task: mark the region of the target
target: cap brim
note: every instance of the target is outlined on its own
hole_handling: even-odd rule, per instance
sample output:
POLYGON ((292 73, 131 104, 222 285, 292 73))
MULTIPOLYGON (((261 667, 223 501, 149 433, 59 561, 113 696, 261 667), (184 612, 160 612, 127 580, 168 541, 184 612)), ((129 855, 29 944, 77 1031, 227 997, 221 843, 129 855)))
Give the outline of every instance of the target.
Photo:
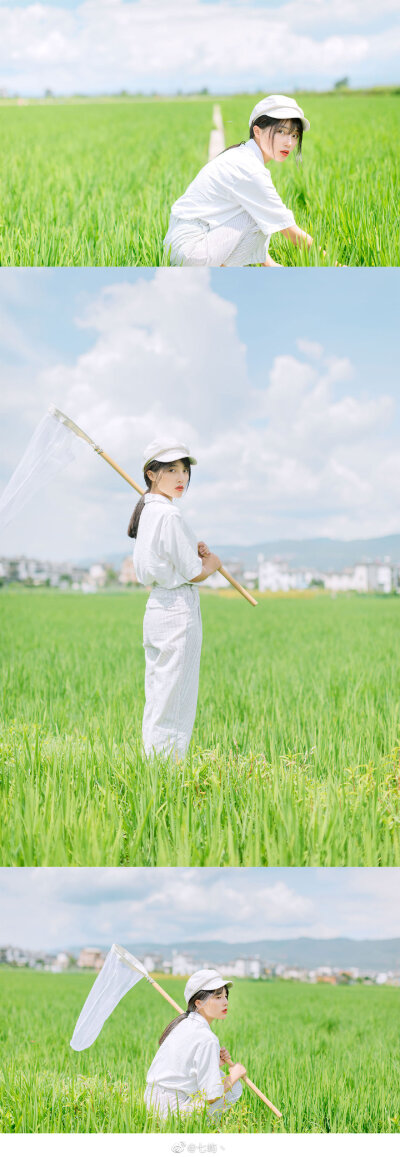
POLYGON ((283 105, 282 107, 264 114, 261 112, 252 117, 249 122, 249 128, 259 116, 267 115, 272 117, 277 120, 292 120, 299 119, 301 122, 303 127, 303 131, 306 132, 310 130, 310 123, 308 119, 298 113, 292 108, 283 105))
MULTIPOLYGON (((209 992, 215 991, 215 980, 208 983, 210 984, 204 986, 204 991, 211 991, 209 992)), ((223 982, 223 986, 228 988, 232 987, 233 982, 232 981, 224 980, 222 977, 223 982)))

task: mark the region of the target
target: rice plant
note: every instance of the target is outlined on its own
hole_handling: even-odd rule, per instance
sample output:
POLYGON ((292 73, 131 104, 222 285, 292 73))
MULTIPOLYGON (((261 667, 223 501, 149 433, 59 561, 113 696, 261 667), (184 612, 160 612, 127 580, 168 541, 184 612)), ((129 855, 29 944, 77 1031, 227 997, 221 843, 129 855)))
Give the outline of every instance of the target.
POLYGON ((164 759, 146 760, 141 749, 141 722, 144 700, 144 659, 141 629, 146 597, 142 592, 88 595, 8 589, 0 596, 0 630, 2 641, 0 784, 0 860, 3 865, 377 865, 400 865, 400 603, 396 597, 357 596, 332 598, 312 593, 305 597, 261 598, 254 610, 236 595, 201 592, 204 634, 197 718, 188 757, 178 766, 164 759))
MULTIPOLYGON (((0 261, 2 265, 58 265, 153 266, 165 263, 162 246, 172 204, 206 162, 214 102, 207 98, 149 99, 138 100, 92 100, 58 102, 0 103, 0 135, 3 163, 0 178, 0 261)), ((400 116, 398 89, 383 95, 296 94, 311 122, 311 132, 304 137, 304 163, 297 168, 293 159, 283 165, 272 164, 271 171, 276 187, 302 227, 311 233, 316 243, 310 251, 295 248, 278 233, 271 241, 271 254, 285 265, 315 265, 382 266, 399 264, 398 212, 400 163, 397 145, 400 116)), ((247 95, 220 99, 227 145, 248 137, 248 115, 257 97, 247 95)))
MULTIPOLYGON (((166 1002, 147 984, 136 986, 116 1009, 91 1048, 77 1055, 69 1045, 72 1029, 95 976, 76 973, 57 975, 0 969, 0 1030, 2 1045, 2 1067, 0 1075, 0 1132, 179 1132, 400 1133, 398 1091, 400 1068, 400 1049, 398 1035, 399 989, 358 986, 336 987, 280 981, 234 981, 227 1021, 212 1026, 233 1057, 245 1064, 250 1078, 280 1109, 284 1118, 280 1123, 248 1088, 220 1123, 197 1112, 193 1119, 180 1120, 176 1116, 164 1125, 147 1113, 143 1101, 147 1070, 157 1048, 159 1036, 172 1015, 166 1002)), ((162 976, 161 983, 178 1003, 182 1003, 183 979, 162 976)))

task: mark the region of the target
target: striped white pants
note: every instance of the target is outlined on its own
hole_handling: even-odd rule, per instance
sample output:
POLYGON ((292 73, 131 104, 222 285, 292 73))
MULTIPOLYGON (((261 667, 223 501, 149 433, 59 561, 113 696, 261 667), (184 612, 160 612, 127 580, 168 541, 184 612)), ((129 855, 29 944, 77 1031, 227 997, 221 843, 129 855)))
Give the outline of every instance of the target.
POLYGON ((146 607, 143 628, 143 641, 146 662, 145 685, 145 705, 143 719, 143 744, 147 756, 160 753, 182 757, 186 754, 190 741, 196 713, 202 636, 202 630, 199 593, 195 585, 185 584, 171 590, 156 585, 150 594, 146 607))
POLYGON ((195 1112, 201 1112, 206 1104, 208 1116, 218 1115, 225 1111, 239 1099, 243 1089, 239 1080, 224 1096, 219 1098, 211 1104, 207 1104, 206 1100, 200 1092, 189 1095, 179 1090, 172 1090, 155 1083, 146 1085, 144 1096, 146 1107, 156 1112, 158 1116, 165 1120, 169 1113, 177 1113, 181 1116, 189 1116, 195 1112))
POLYGON ((264 263, 267 257, 270 238, 261 232, 256 222, 246 211, 241 211, 226 224, 210 228, 208 223, 199 220, 185 221, 171 215, 168 231, 164 241, 165 254, 170 255, 170 264, 174 266, 229 266, 242 267, 247 265, 264 263))

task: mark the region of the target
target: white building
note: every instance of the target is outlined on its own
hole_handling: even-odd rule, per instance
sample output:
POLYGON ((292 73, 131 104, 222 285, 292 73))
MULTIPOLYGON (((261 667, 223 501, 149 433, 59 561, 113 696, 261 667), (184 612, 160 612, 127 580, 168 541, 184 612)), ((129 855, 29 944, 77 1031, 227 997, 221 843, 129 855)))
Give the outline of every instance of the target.
POLYGON ((187 954, 173 951, 172 970, 172 975, 189 975, 196 970, 196 965, 192 957, 187 954))
POLYGON ((89 572, 89 581, 97 587, 104 587, 106 581, 107 573, 105 568, 101 563, 96 563, 91 566, 89 572))
POLYGON ((340 572, 331 572, 323 576, 325 588, 334 591, 355 591, 359 593, 374 592, 388 594, 397 586, 397 570, 386 560, 385 562, 366 562, 358 563, 353 567, 349 567, 340 572))
POLYGON ((291 569, 286 561, 281 559, 264 560, 263 556, 259 556, 258 579, 258 583, 260 592, 268 590, 274 592, 294 590, 306 590, 315 576, 316 572, 302 568, 291 569))
POLYGON ((163 962, 161 954, 155 953, 153 954, 146 954, 142 961, 146 970, 150 973, 157 971, 163 971, 163 962))

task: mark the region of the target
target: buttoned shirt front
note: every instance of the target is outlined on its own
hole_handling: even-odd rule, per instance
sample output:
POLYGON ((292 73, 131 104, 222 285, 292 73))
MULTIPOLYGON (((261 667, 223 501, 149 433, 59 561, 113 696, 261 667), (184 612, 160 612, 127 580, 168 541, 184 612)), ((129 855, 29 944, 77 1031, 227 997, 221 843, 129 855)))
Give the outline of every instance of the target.
POLYGON ((134 568, 139 582, 146 586, 155 584, 170 589, 178 587, 189 582, 202 572, 202 562, 198 554, 197 541, 193 533, 184 521, 177 506, 165 496, 156 494, 146 494, 133 553, 134 568))
POLYGON ((186 1019, 180 1022, 171 1032, 159 1048, 147 1074, 147 1084, 157 1084, 169 1090, 178 1090, 188 1095, 201 1091, 208 1101, 223 1096, 223 1077, 219 1066, 220 1058, 220 1043, 218 1038, 202 1015, 197 1012, 191 1012, 186 1019))
POLYGON ((262 233, 266 236, 295 224, 293 213, 286 208, 275 188, 269 170, 265 167, 262 153, 255 140, 251 139, 243 144, 220 154, 202 168, 181 197, 173 204, 171 212, 173 216, 186 221, 197 220, 204 221, 211 228, 226 224, 241 210, 245 210, 257 223, 262 233))

